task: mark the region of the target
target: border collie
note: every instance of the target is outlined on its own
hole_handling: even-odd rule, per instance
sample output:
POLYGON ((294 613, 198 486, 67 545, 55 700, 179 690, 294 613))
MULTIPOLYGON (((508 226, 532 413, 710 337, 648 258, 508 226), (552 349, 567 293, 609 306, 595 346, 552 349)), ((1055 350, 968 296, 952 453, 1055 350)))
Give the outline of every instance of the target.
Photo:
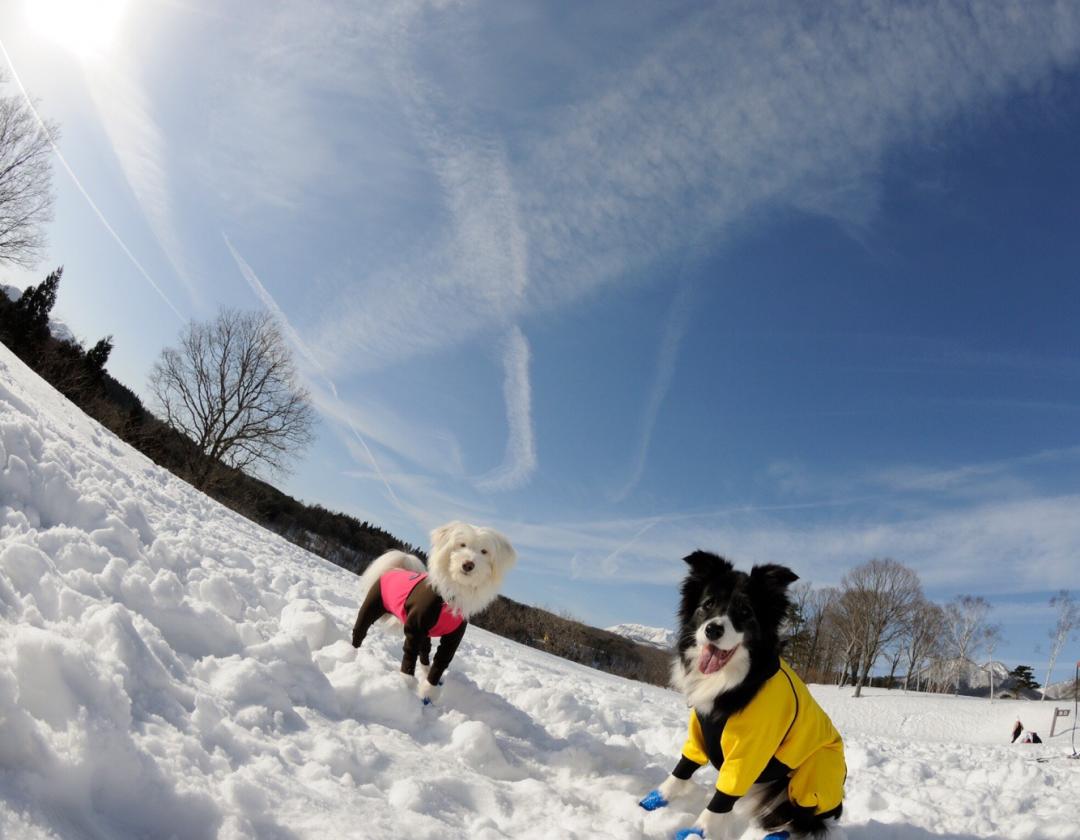
POLYGON ((747 819, 782 838, 787 832, 798 837, 823 835, 841 814, 846 769, 842 741, 833 724, 780 654, 779 632, 791 606, 787 587, 799 578, 790 569, 775 564, 754 566, 749 574, 735 570, 731 563, 715 554, 697 551, 683 559, 690 568, 681 588, 678 646, 672 670, 672 684, 684 693, 690 710, 689 731, 680 759, 669 777, 639 803, 648 811, 665 806, 672 798, 700 791, 690 778, 706 762, 720 770, 714 794, 692 828, 681 831, 679 837, 701 836, 709 840, 731 840, 745 832, 747 819))

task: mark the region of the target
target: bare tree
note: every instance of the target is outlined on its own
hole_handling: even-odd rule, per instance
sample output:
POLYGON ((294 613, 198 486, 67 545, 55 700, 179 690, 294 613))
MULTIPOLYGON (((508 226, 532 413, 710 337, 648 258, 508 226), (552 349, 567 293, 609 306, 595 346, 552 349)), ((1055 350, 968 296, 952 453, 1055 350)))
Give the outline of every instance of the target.
POLYGON ((895 641, 902 632, 914 606, 922 600, 922 588, 917 574, 908 567, 890 558, 872 560, 857 567, 847 574, 842 581, 843 595, 841 599, 845 611, 847 628, 858 659, 858 666, 854 697, 859 697, 871 670, 884 649, 895 641))
POLYGON ((953 659, 952 667, 955 692, 958 696, 963 668, 974 654, 982 641, 986 626, 986 616, 990 608, 989 604, 984 598, 965 595, 956 597, 945 608, 947 638, 949 646, 949 652, 953 659))
POLYGON ((1057 595, 1051 598, 1050 606, 1057 610, 1057 620, 1049 635, 1051 642, 1047 675, 1044 681, 1042 692, 1044 701, 1046 698, 1046 692, 1050 685, 1053 668, 1066 642, 1074 635, 1077 628, 1080 624, 1080 609, 1068 590, 1061 590, 1057 595))
MULTIPOLYGON (((44 226, 52 219, 53 195, 51 184, 51 148, 59 132, 55 124, 41 122, 26 99, 17 94, 0 97, 0 264, 12 264, 29 267, 38 262, 45 243, 44 226)), ((0 73, 0 85, 6 81, 0 73)))
POLYGON ((911 619, 908 623, 904 633, 905 655, 908 666, 904 684, 905 691, 911 687, 911 679, 914 674, 916 680, 915 689, 919 690, 924 678, 923 673, 925 665, 939 649, 945 626, 945 615, 943 609, 937 604, 924 599, 914 606, 911 619))
POLYGON ((839 590, 833 603, 829 623, 833 635, 839 662, 837 685, 841 688, 847 684, 849 676, 857 670, 859 642, 860 641, 858 616, 860 612, 859 595, 855 592, 845 587, 839 590))
POLYGON ((804 631, 807 637, 807 645, 805 671, 807 677, 817 681, 827 680, 835 665, 837 641, 833 626, 835 607, 838 593, 835 588, 830 587, 814 590, 808 594, 804 607, 804 631))
POLYGON ((986 651, 987 655, 988 664, 987 668, 989 677, 989 699, 993 702, 994 696, 994 666, 993 655, 995 650, 1002 640, 1002 633, 1000 625, 995 625, 986 626, 983 632, 982 645, 986 651))
POLYGON ((299 386, 291 356, 276 322, 268 313, 222 310, 213 323, 189 323, 182 333, 179 348, 165 348, 151 372, 150 385, 169 425, 190 439, 199 453, 189 462, 189 474, 195 487, 207 487, 219 463, 244 471, 284 471, 291 459, 311 442, 314 414, 307 391, 299 386))
POLYGON ((906 652, 906 648, 902 637, 898 636, 886 650, 885 653, 889 666, 889 670, 886 688, 893 688, 896 677, 896 672, 899 666, 900 661, 904 658, 906 652))

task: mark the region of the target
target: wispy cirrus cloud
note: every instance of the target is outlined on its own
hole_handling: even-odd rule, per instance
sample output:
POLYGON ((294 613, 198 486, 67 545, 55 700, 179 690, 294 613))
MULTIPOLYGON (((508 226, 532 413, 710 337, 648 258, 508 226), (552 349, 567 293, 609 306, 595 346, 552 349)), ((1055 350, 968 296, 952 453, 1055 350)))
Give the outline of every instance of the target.
POLYGON ((791 566, 804 579, 819 584, 835 585, 849 568, 874 557, 892 557, 914 568, 933 597, 946 598, 961 592, 999 596, 1080 587, 1080 569, 1074 561, 1080 549, 1080 520, 1075 515, 1080 498, 1072 494, 992 502, 912 516, 901 509, 867 511, 855 501, 827 500, 821 504, 846 510, 843 523, 810 525, 789 521, 782 506, 750 506, 671 517, 557 524, 513 523, 516 544, 527 549, 536 562, 581 578, 631 584, 674 585, 684 573, 679 559, 696 548, 715 550, 745 568, 754 563, 775 562, 791 566))
MULTIPOLYGON (((1028 3, 1022 9, 987 3, 848 3, 812 9, 781 2, 734 2, 652 16, 636 30, 628 13, 619 50, 573 50, 537 37, 535 27, 491 30, 488 20, 511 4, 416 2, 393 4, 322 3, 311 6, 240 4, 223 13, 197 75, 206 98, 194 112, 214 141, 191 150, 204 198, 239 227, 304 244, 304 280, 318 291, 304 301, 307 328, 293 336, 314 369, 326 372, 322 407, 345 430, 349 421, 402 463, 382 472, 385 479, 418 472, 462 478, 461 455, 429 417, 405 425, 390 408, 360 420, 359 407, 336 399, 335 377, 381 370, 468 344, 501 349, 508 435, 503 464, 479 479, 497 488, 519 486, 538 469, 530 377, 533 350, 522 327, 606 290, 634 283, 670 282, 669 262, 693 241, 717 249, 776 210, 818 213, 855 230, 872 225, 891 154, 974 124, 1014 93, 1034 90, 1080 56, 1080 8, 1066 3, 1028 3)), ((113 144, 165 250, 183 255, 176 192, 183 188, 172 150, 151 118, 151 95, 136 86, 101 107, 117 133, 113 144)), ((851 541, 827 530, 778 530, 792 539, 767 541, 775 520, 754 527, 748 510, 740 530, 702 529, 702 538, 791 553, 806 538, 825 567, 850 548, 902 543, 903 520, 854 515, 851 541)), ((661 557, 697 530, 652 519, 564 532, 581 558, 608 558, 618 568, 661 557)), ((639 482, 662 404, 675 371, 681 326, 673 308, 641 412, 641 429, 629 475, 616 494, 624 499, 639 482)), ((868 491, 892 493, 901 484, 972 485, 972 476, 921 476, 889 475, 868 491)), ((418 480, 409 491, 421 497, 433 484, 418 480)), ((554 541, 562 533, 557 523, 545 528, 554 541)), ((939 522, 927 513, 912 526, 939 522)))
POLYGON ((1029 4, 1019 16, 1000 6, 977 3, 929 4, 845 3, 812 10, 781 3, 753 2, 710 6, 675 25, 633 68, 610 79, 606 89, 560 114, 549 134, 534 139, 531 158, 522 167, 533 176, 523 185, 535 274, 560 285, 569 296, 584 273, 598 281, 686 241, 688 233, 708 231, 722 238, 763 207, 790 207, 831 216, 858 228, 873 219, 887 154, 901 144, 926 142, 965 119, 974 120, 1000 96, 1029 88, 1075 59, 1080 48, 1080 11, 1060 4, 1029 4))
POLYGON ((481 490, 488 492, 512 489, 521 486, 530 478, 537 465, 537 456, 531 409, 532 396, 529 375, 530 347, 521 329, 515 325, 504 339, 504 397, 507 409, 508 437, 503 463, 495 469, 479 477, 475 483, 481 490))
MULTIPOLYGON (((567 51, 574 64, 558 68, 549 87, 529 67, 548 67, 550 51, 529 28, 491 30, 489 23, 503 9, 486 2, 414 2, 359 8, 347 3, 276 7, 250 23, 241 8, 222 20, 245 37, 219 44, 240 72, 218 72, 219 59, 207 62, 209 125, 221 142, 199 152, 199 170, 226 210, 256 211, 297 226, 299 212, 356 239, 355 252, 321 269, 320 304, 313 304, 311 351, 329 376, 377 370, 511 332, 503 362, 510 444, 505 465, 482 482, 517 486, 537 468, 532 420, 522 415, 530 390, 519 324, 615 285, 646 282, 657 265, 694 241, 715 248, 776 207, 822 214, 856 230, 872 223, 889 155, 899 146, 927 142, 992 108, 1007 94, 1029 90, 1080 55, 1080 11, 1066 4, 1029 4, 1019 16, 998 5, 853 3, 811 11, 779 2, 736 2, 649 18, 613 55, 567 51), (351 191, 364 195, 347 225, 337 218, 337 199, 351 191), (339 131, 342 113, 364 128, 356 138, 339 131), (541 106, 521 109, 523 79, 541 106)), ((145 119, 132 118, 126 135, 129 171, 169 252, 168 184, 155 164, 157 142, 145 119)), ((639 481, 658 411, 673 371, 676 341, 664 341, 630 473, 615 495, 624 499, 639 481)))
POLYGON ((173 205, 175 190, 172 180, 175 170, 175 155, 170 156, 164 133, 152 113, 150 100, 140 82, 140 74, 131 58, 118 54, 108 62, 91 62, 83 65, 83 77, 122 171, 158 243, 192 303, 200 309, 205 303, 204 290, 196 283, 188 266, 187 250, 183 244, 177 214, 173 205))
POLYGON ((618 487, 613 495, 613 502, 624 501, 637 486, 643 476, 649 447, 660 409, 670 387, 676 368, 678 350, 690 318, 693 295, 691 287, 685 283, 679 286, 668 310, 657 356, 655 372, 643 413, 637 446, 632 461, 629 477, 618 487))
POLYGON ((950 467, 931 467, 915 465, 908 465, 881 470, 868 477, 869 481, 896 492, 933 493, 969 493, 991 482, 996 486, 1002 481, 1018 486, 1024 486, 1023 475, 1027 469, 1072 464, 1080 459, 1080 446, 1075 446, 1042 451, 1015 457, 950 467))
POLYGON ((336 385, 323 371, 307 346, 251 267, 234 247, 228 237, 223 234, 224 241, 239 270, 253 292, 278 321, 287 339, 302 356, 309 368, 308 382, 313 374, 317 374, 333 397, 333 402, 327 401, 317 383, 313 390, 313 402, 322 412, 338 419, 351 433, 356 443, 364 452, 372 468, 384 487, 388 496, 401 511, 411 513, 398 496, 364 437, 358 429, 351 415, 341 402, 336 385))

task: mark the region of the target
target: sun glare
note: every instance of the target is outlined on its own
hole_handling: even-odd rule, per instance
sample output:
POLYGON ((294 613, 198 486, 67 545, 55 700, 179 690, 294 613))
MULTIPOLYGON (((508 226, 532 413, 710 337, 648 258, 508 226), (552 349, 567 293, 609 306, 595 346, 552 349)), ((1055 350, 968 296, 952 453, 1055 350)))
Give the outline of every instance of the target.
POLYGON ((98 57, 106 52, 114 39, 129 0, 26 0, 27 16, 32 27, 42 35, 83 58, 98 57))

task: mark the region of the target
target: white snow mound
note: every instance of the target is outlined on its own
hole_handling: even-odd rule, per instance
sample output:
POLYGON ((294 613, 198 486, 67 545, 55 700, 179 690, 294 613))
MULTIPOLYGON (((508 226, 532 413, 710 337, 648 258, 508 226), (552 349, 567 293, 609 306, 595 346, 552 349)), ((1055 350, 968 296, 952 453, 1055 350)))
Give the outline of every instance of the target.
MULTIPOLYGON (((469 628, 434 707, 424 707, 397 673, 402 636, 374 628, 360 653, 346 639, 357 606, 358 578, 289 544, 192 490, 86 418, 0 345, 0 836, 7 838, 473 838, 662 838, 689 824, 708 799, 715 772, 699 772, 700 794, 648 815, 635 802, 661 781, 678 758, 688 714, 679 695, 599 673, 469 628)), ((871 690, 858 702, 845 689, 812 688, 845 736, 850 769, 844 829, 855 840, 998 837, 1076 838, 1075 804, 1080 796, 1080 764, 1061 759, 1069 736, 1036 748, 1007 744, 1014 718, 1046 735, 1050 704, 927 697, 871 690)))

